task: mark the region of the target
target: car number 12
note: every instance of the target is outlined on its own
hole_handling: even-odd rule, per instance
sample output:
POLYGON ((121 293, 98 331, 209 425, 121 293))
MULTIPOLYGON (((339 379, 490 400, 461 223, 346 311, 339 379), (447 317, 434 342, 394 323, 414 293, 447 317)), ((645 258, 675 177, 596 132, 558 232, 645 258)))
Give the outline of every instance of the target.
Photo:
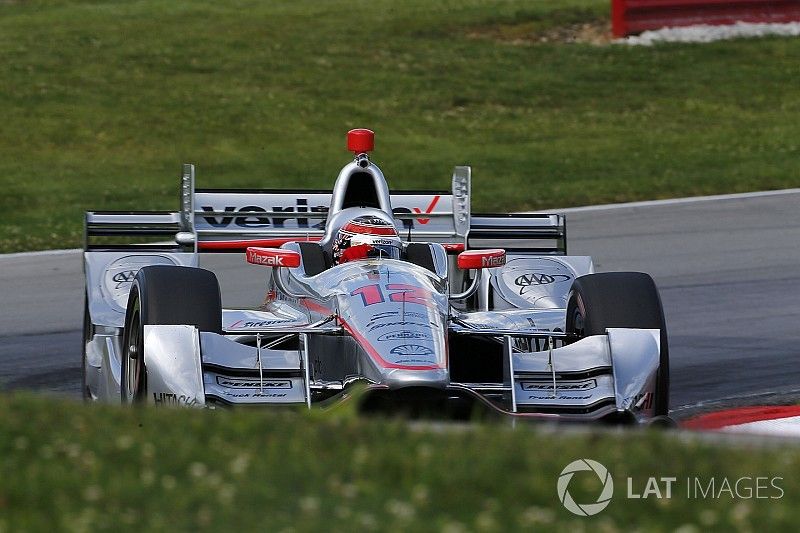
POLYGON ((411 303, 423 305, 428 305, 430 301, 430 291, 410 285, 404 284, 388 284, 383 288, 377 284, 371 284, 356 289, 349 294, 352 296, 361 295, 363 306, 369 306, 386 302, 386 293, 392 302, 411 303))

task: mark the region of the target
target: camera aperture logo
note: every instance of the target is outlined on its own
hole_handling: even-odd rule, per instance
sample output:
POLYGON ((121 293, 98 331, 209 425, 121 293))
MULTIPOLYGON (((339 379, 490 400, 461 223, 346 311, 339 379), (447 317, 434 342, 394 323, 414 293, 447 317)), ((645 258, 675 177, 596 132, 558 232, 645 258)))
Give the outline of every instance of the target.
POLYGON ((562 470, 557 483, 557 490, 560 501, 567 510, 579 516, 593 516, 604 510, 610 503, 613 496, 614 486, 612 477, 605 466, 591 459, 579 459, 569 464, 562 470), (586 503, 580 504, 575 502, 568 489, 574 475, 579 472, 593 472, 604 486, 595 503, 586 503))

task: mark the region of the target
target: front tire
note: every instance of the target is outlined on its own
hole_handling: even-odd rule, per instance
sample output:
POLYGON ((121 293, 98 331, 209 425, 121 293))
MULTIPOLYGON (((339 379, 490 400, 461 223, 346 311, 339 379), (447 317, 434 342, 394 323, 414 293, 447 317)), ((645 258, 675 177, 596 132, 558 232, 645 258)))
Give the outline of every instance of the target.
POLYGON ((222 310, 219 286, 216 276, 211 272, 200 268, 159 265, 142 267, 132 284, 128 302, 123 339, 123 352, 120 390, 122 403, 129 404, 141 403, 145 400, 147 391, 147 375, 144 357, 144 326, 149 325, 193 325, 202 331, 221 332, 222 322, 222 310))
POLYGON ((569 295, 567 307, 566 326, 567 332, 576 334, 580 337, 605 334, 607 328, 635 328, 660 330, 660 358, 655 387, 654 416, 666 416, 669 408, 669 355, 666 325, 660 295, 653 279, 648 274, 633 272, 616 272, 610 273, 589 274, 575 279, 569 295))

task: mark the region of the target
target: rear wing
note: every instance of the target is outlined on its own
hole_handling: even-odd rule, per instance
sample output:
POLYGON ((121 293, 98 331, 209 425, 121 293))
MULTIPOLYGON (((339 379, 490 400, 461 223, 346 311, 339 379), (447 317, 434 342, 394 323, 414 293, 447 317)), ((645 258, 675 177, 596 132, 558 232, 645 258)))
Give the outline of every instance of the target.
POLYGON ((556 214, 477 214, 472 216, 466 242, 468 249, 478 249, 501 248, 506 250, 509 254, 518 253, 536 255, 567 255, 567 233, 565 216, 556 214))
MULTIPOLYGON (((319 240, 323 234, 333 193, 328 191, 308 190, 271 190, 195 189, 195 166, 186 164, 183 168, 181 183, 181 203, 179 212, 90 212, 86 214, 85 249, 98 251, 131 248, 155 251, 212 251, 240 250, 256 241, 260 244, 277 246, 292 240, 319 240), (140 239, 155 238, 156 243, 129 244, 131 238, 140 239), (127 243, 119 244, 109 242, 112 237, 128 237, 127 243)), ((469 226, 470 167, 456 167, 453 175, 452 190, 444 192, 402 191, 390 194, 394 217, 402 224, 402 239, 415 242, 464 243, 469 226)))
MULTIPOLYGON (((270 190, 195 189, 195 166, 186 163, 183 167, 180 192, 180 210, 176 212, 87 212, 85 222, 85 251, 128 251, 188 253, 231 250, 240 250, 254 243, 264 246, 279 246, 285 242, 300 240, 318 240, 323 236, 332 192, 313 190, 270 190)), ((401 237, 410 242, 435 242, 465 246, 469 249, 503 248, 512 253, 565 255, 567 251, 567 236, 565 216, 556 214, 470 214, 471 168, 455 167, 452 179, 452 189, 448 192, 400 191, 390 195, 394 216, 403 226, 401 237)))

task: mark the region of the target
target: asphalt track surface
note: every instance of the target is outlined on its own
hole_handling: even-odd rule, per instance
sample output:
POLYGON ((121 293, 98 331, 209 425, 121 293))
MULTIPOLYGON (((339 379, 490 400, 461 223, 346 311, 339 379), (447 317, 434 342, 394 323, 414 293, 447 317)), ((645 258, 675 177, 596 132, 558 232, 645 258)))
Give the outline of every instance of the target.
MULTIPOLYGON (((652 274, 660 289, 668 323, 671 357, 671 406, 677 415, 708 407, 774 402, 777 397, 790 403, 800 396, 800 189, 776 193, 585 208, 568 210, 569 254, 594 256, 596 271, 634 270, 652 274)), ((78 251, 0 256, 0 390, 27 389, 75 397, 79 397, 83 295, 82 258, 78 251)), ((244 264, 241 255, 203 256, 200 263, 218 272, 226 306, 258 304, 261 269, 244 264)))

